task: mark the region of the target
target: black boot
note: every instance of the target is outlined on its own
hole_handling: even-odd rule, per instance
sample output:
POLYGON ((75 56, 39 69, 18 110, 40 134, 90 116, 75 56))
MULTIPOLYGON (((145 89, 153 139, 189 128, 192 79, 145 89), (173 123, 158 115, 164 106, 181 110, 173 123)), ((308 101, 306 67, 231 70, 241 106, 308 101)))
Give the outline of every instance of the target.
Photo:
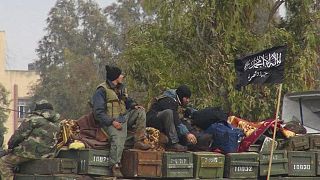
POLYGON ((147 150, 151 148, 151 145, 147 144, 144 142, 145 136, 145 131, 143 130, 137 130, 135 133, 134 137, 135 143, 134 142, 134 147, 133 147, 134 149, 147 150))
POLYGON ((134 149, 147 150, 151 148, 151 145, 147 144, 142 141, 138 141, 134 143, 134 149))
POLYGON ((187 151, 187 147, 182 145, 178 143, 173 143, 175 144, 172 144, 168 146, 167 146, 166 150, 168 151, 183 152, 187 151))

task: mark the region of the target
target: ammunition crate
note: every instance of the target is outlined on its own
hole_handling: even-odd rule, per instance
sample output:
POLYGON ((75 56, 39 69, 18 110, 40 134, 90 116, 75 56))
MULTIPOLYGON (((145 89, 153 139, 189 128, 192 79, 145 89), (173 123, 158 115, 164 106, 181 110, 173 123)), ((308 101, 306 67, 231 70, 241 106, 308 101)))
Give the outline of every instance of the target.
MULTIPOLYGON (((214 178, 214 180, 260 180, 260 179, 254 178, 214 178)), ((180 180, 195 180, 199 178, 192 178, 188 179, 184 178, 180 180)), ((261 179, 262 180, 267 180, 265 179, 261 179)), ((204 179, 206 179, 205 177, 204 179)))
MULTIPOLYGON (((281 175, 288 174, 288 164, 287 151, 285 150, 275 150, 273 153, 272 159, 272 163, 270 175, 281 175)), ((270 157, 270 152, 260 152, 259 157, 260 164, 259 173, 260 176, 267 176, 268 174, 269 163, 270 157)))
MULTIPOLYGON (((94 180, 117 180, 117 178, 116 177, 104 176, 96 176, 98 177, 94 177, 94 180)), ((120 180, 119 178, 118 180, 120 180)))
POLYGON ((69 158, 77 160, 78 164, 78 174, 100 175, 111 175, 110 163, 109 152, 108 150, 83 149, 85 150, 61 150, 59 153, 58 157, 63 158, 69 158))
POLYGON ((308 151, 309 152, 292 151, 288 151, 288 175, 291 176, 316 176, 316 154, 317 153, 308 151))
POLYGON ((194 178, 209 179, 218 178, 222 178, 223 176, 224 166, 224 162, 225 158, 224 155, 216 153, 208 152, 194 152, 193 158, 194 156, 194 178))
POLYGON ((316 175, 319 176, 320 176, 320 149, 318 150, 310 150, 311 152, 315 152, 316 154, 316 163, 315 161, 316 167, 316 175))
POLYGON ((188 152, 164 152, 163 155, 162 163, 163 167, 162 172, 162 176, 170 178, 170 177, 175 178, 188 178, 193 177, 193 154, 188 152))
POLYGON ((163 152, 159 151, 144 151, 132 149, 128 150, 125 150, 122 155, 122 160, 121 165, 122 163, 121 172, 123 173, 124 177, 161 177, 162 175, 162 156, 163 152))
POLYGON ((255 152, 259 153, 261 148, 261 145, 257 144, 253 144, 249 146, 248 152, 255 152))
POLYGON ((41 175, 50 174, 68 174, 77 173, 77 164, 76 160, 72 159, 62 158, 52 158, 48 159, 42 159, 29 161, 24 163, 19 166, 19 172, 23 174, 43 174, 41 175))
POLYGON ((298 135, 293 137, 292 137, 287 140, 286 140, 284 149, 288 151, 304 151, 309 149, 310 148, 309 143, 309 135, 298 135))
MULTIPOLYGON (((217 178, 217 180, 261 180, 258 178, 217 178)), ((263 180, 265 180, 264 178, 263 180)))
POLYGON ((310 135, 309 136, 310 150, 320 150, 320 134, 312 134, 310 135))
POLYGON ((270 180, 319 180, 319 177, 270 177, 270 180))
POLYGON ((224 177, 229 178, 247 178, 245 179, 251 178, 255 178, 255 180, 258 176, 259 158, 259 154, 254 152, 245 152, 241 153, 230 153, 226 154, 225 159, 224 173, 224 177))
POLYGON ((63 174, 47 175, 36 175, 20 174, 15 174, 15 180, 76 180, 80 179, 81 176, 74 174, 63 174))

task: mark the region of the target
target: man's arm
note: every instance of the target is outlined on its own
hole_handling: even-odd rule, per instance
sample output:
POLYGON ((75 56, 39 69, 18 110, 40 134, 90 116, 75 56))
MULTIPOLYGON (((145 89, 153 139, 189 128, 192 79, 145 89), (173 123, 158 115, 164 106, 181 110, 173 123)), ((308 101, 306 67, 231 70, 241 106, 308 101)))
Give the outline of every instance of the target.
POLYGON ((10 138, 8 142, 8 148, 11 149, 12 149, 17 146, 25 139, 29 136, 32 131, 34 127, 33 126, 32 119, 28 119, 28 120, 23 121, 16 131, 14 133, 10 138))
POLYGON ((109 126, 112 124, 113 120, 112 118, 107 116, 106 111, 106 93, 104 89, 105 88, 99 87, 101 88, 98 88, 92 98, 93 111, 95 119, 99 122, 104 126, 109 126))
POLYGON ((125 86, 124 84, 121 90, 121 96, 125 99, 123 99, 125 102, 126 108, 127 110, 131 109, 135 109, 138 104, 133 98, 129 97, 127 88, 125 86))

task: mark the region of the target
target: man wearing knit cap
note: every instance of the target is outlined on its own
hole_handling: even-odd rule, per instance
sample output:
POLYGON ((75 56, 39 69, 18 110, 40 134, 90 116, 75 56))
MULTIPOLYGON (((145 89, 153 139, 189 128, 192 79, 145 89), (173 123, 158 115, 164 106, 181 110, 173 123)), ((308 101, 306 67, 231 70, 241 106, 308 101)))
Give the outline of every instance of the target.
POLYGON ((179 117, 178 110, 179 106, 184 106, 188 104, 191 96, 191 92, 187 85, 182 85, 175 89, 170 89, 166 91, 161 95, 155 99, 156 101, 152 104, 150 109, 147 114, 147 126, 156 128, 165 134, 169 138, 169 142, 166 149, 170 151, 186 151, 188 148, 179 144, 179 139, 178 135, 186 139, 189 143, 196 144, 197 140, 195 136, 191 133, 189 131, 185 125, 181 121, 179 117))
POLYGON ((118 67, 106 66, 106 81, 99 85, 96 90, 92 98, 93 110, 94 115, 95 119, 101 126, 105 132, 109 135, 110 139, 110 161, 112 168, 113 176, 120 177, 122 176, 119 165, 126 140, 129 138, 127 134, 127 130, 134 132, 134 145, 133 147, 137 149, 146 150, 150 148, 150 145, 144 143, 146 122, 146 116, 144 108, 140 106, 130 98, 128 97, 126 89, 123 84, 124 76, 121 71, 118 67))

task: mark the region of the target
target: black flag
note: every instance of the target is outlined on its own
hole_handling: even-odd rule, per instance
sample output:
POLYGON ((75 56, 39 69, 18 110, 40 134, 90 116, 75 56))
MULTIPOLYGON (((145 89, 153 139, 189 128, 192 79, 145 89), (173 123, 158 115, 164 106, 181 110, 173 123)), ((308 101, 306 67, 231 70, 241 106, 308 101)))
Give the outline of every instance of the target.
POLYGON ((252 83, 256 84, 273 83, 281 83, 284 78, 284 66, 285 54, 286 46, 277 46, 245 57, 235 60, 235 66, 237 75, 237 79, 236 90, 240 90, 242 86, 245 86, 252 83))

